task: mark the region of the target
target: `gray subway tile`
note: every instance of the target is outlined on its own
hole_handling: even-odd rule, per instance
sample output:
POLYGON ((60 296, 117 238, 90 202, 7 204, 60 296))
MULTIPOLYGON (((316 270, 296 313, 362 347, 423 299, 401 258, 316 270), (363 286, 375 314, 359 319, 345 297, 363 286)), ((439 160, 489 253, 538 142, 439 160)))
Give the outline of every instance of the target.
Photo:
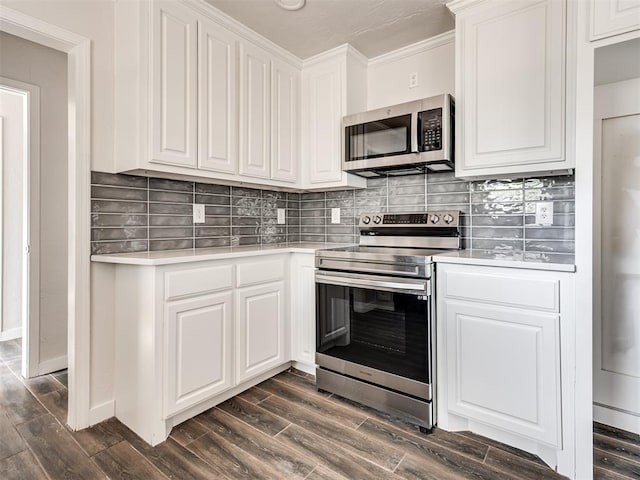
POLYGON ((222 227, 200 226, 196 226, 195 233, 196 237, 216 237, 231 236, 231 227, 228 226, 222 227))
POLYGON ((127 227, 121 228, 117 227, 107 228, 91 228, 91 241, 116 240, 147 239, 147 227, 127 227))
POLYGON ((390 198, 397 195, 420 195, 424 196, 426 191, 424 184, 419 184, 415 185, 397 185, 389 186, 388 194, 390 198))
POLYGON ((147 226, 147 215, 125 214, 108 214, 92 213, 91 218, 91 227, 110 226, 147 226))
POLYGON ((356 238, 354 235, 327 235, 326 238, 326 242, 331 243, 346 243, 348 244, 357 243, 356 238))
POLYGON ((91 203, 91 211, 94 213, 113 213, 134 214, 147 213, 147 202, 112 201, 108 200, 97 200, 93 199, 91 203))
MULTIPOLYGON (((553 226, 558 226, 571 227, 575 226, 575 214, 553 214, 553 226)), ((531 225, 535 224, 535 215, 525 215, 525 225, 531 225)))
POLYGON ((123 174, 114 174, 91 171, 91 183, 95 185, 109 185, 127 187, 141 188, 146 189, 148 180, 147 177, 136 176, 123 174))
POLYGON ((180 204, 158 203, 149 203, 149 214, 174 215, 187 215, 192 216, 193 212, 192 204, 180 204))
POLYGON ((154 178, 149 178, 149 190, 166 190, 184 192, 193 192, 194 188, 193 182, 166 179, 154 178))
POLYGON ((179 203, 193 203, 193 193, 174 192, 153 190, 149 190, 149 201, 152 202, 179 203))
POLYGON ((259 234, 259 228, 260 230, 259 224, 255 226, 232 226, 232 236, 254 236, 259 234))
POLYGON ((202 183, 195 183, 195 192, 198 193, 212 194, 221 195, 225 195, 229 196, 231 191, 231 187, 223 185, 219 185, 202 183))
POLYGON ((193 220, 191 216, 184 216, 186 215, 178 216, 154 215, 149 215, 149 226, 189 226, 193 225, 193 220))
MULTIPOLYGON (((560 214, 575 213, 575 205, 574 201, 554 201, 553 204, 554 215, 556 214, 560 214)), ((525 212, 528 214, 535 214, 536 210, 536 202, 525 202, 525 212)))
POLYGON ((545 227, 527 226, 525 229, 525 238, 528 239, 557 240, 575 240, 575 231, 573 228, 551 227, 545 227))
POLYGON ((472 215, 490 215, 513 214, 522 214, 524 209, 522 202, 515 203, 485 203, 473 204, 471 209, 472 215))
POLYGON ((415 195, 402 195, 390 196, 388 199, 388 204, 390 207, 393 206, 403 205, 420 206, 423 210, 426 204, 425 195, 423 194, 417 194, 415 195))
POLYGON ((184 238, 193 237, 193 227, 149 227, 149 239, 179 239, 184 238))
POLYGON ((324 235, 326 232, 326 227, 324 226, 317 226, 301 225, 300 230, 301 234, 309 234, 324 235))
POLYGON ((325 225, 326 221, 327 220, 323 217, 301 217, 300 221, 300 225, 325 225))
POLYGON ((465 204, 469 203, 469 193, 452 193, 450 194, 427 194, 426 200, 427 206, 436 205, 446 205, 465 204))
POLYGON ((126 241, 100 242, 91 242, 91 250, 92 254, 106 254, 127 253, 147 251, 148 249, 148 240, 130 240, 126 241))
POLYGON ((232 223, 230 223, 234 226, 259 226, 261 222, 261 221, 260 217, 252 217, 246 216, 248 217, 232 217, 232 223))
POLYGON ((231 201, 231 197, 229 196, 218 195, 200 194, 196 194, 195 199, 195 203, 209 205, 230 205, 231 201))
POLYGON ((535 178, 529 178, 524 181, 524 188, 533 188, 554 187, 571 185, 575 185, 575 177, 572 175, 568 176, 564 175, 562 176, 554 176, 535 178))
POLYGON ((256 245, 260 244, 260 237, 256 236, 240 236, 238 239, 239 245, 256 245))
POLYGON ((457 180, 454 172, 445 172, 441 173, 430 173, 426 174, 426 179, 427 183, 449 183, 457 180))
POLYGON ((521 190, 523 186, 522 179, 493 179, 491 180, 487 180, 477 181, 471 182, 471 191, 476 192, 481 192, 505 190, 521 190))
POLYGON ((208 216, 230 216, 231 214, 231 208, 226 206, 205 206, 205 215, 208 216))
POLYGON ((241 217, 245 216, 252 217, 261 217, 261 208, 258 204, 257 206, 235 206, 231 208, 231 213, 233 217, 241 217))
POLYGON ((205 220, 204 224, 199 224, 206 226, 231 226, 231 217, 227 216, 205 216, 205 220))
POLYGON ((568 254, 575 253, 575 245, 574 241, 566 240, 525 240, 525 248, 527 252, 535 252, 562 253, 566 253, 568 254))
POLYGON ((325 241, 325 236, 324 234, 320 235, 312 234, 300 234, 299 238, 301 242, 320 242, 324 243, 325 241))
POLYGON ((324 201, 326 197, 325 192, 312 192, 310 193, 303 193, 300 198, 301 201, 315 201, 320 200, 324 201))
POLYGON ((91 195, 92 199, 117 200, 143 201, 147 201, 147 190, 118 187, 100 186, 91 186, 91 195))
POLYGON ((521 239, 524 235, 524 230, 522 227, 518 228, 506 227, 477 227, 473 226, 471 230, 471 236, 474 238, 505 239, 521 239))
POLYGON ((485 203, 490 202, 494 203, 497 202, 501 203, 516 202, 522 202, 523 198, 523 192, 520 188, 519 190, 496 190, 484 192, 474 193, 471 194, 471 203, 485 203))
POLYGON ((220 237, 216 238, 195 238, 195 248, 207 248, 222 247, 226 247, 231 245, 231 237, 220 237))
POLYGON ((524 240, 500 239, 477 239, 472 237, 472 249, 503 251, 523 251, 524 247, 524 240))
POLYGON ((231 187, 231 195, 234 197, 242 197, 261 198, 261 190, 257 189, 248 188, 242 187, 231 187))
POLYGON ((472 218, 473 226, 489 226, 504 227, 523 226, 523 215, 474 215, 472 218))
POLYGON ((152 251, 175 250, 185 249, 189 249, 193 248, 194 244, 193 238, 186 239, 182 239, 160 240, 149 240, 149 250, 152 251))
POLYGON ((565 186, 563 187, 553 187, 555 188, 548 187, 531 189, 527 189, 524 191, 525 197, 525 201, 546 201, 569 200, 573 200, 575 197, 575 191, 573 186, 565 186))
POLYGON ((451 183, 437 183, 429 184, 427 190, 427 194, 446 193, 464 193, 470 190, 470 182, 453 182, 451 183))

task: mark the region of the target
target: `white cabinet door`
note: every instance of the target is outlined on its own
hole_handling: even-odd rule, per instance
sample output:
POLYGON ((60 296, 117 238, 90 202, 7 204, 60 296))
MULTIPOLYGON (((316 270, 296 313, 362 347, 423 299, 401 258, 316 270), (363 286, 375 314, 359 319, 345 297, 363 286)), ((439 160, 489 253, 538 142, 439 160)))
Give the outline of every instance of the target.
POLYGON ((309 181, 313 184, 336 181, 340 181, 343 176, 341 158, 341 139, 342 132, 341 119, 344 114, 343 101, 343 89, 344 67, 343 62, 334 62, 311 67, 305 72, 304 93, 306 114, 305 131, 305 153, 307 157, 309 172, 309 181))
POLYGON ((512 2, 499 0, 483 3, 475 9, 461 11, 456 17, 457 53, 457 73, 456 176, 502 175, 572 168, 565 157, 565 99, 566 3, 561 0, 531 0, 512 2))
POLYGON ((447 400, 449 412, 492 425, 528 437, 555 447, 561 447, 560 408, 560 385, 559 314, 536 312, 485 304, 444 299, 445 314, 447 377, 448 391, 447 400))
POLYGON ((152 144, 153 152, 151 161, 189 167, 197 167, 197 24, 195 14, 177 2, 154 2, 153 23, 152 93, 151 112, 153 121, 152 144))
POLYGON ((199 20, 198 25, 199 50, 198 73, 198 101, 199 123, 198 168, 231 173, 237 173, 237 124, 236 113, 237 109, 236 88, 236 37, 228 31, 216 24, 205 20, 199 20))
POLYGON ((635 30, 640 29, 640 1, 636 0, 591 0, 590 10, 591 22, 591 40, 595 40, 635 30))
POLYGON ((299 85, 300 71, 280 61, 274 59, 272 62, 271 83, 271 175, 272 179, 295 182, 298 176, 299 148, 299 85))
POLYGON ((295 254, 292 260, 291 276, 292 280, 292 316, 291 320, 292 332, 292 354, 293 360, 306 364, 313 367, 315 363, 316 332, 315 269, 315 257, 311 254, 295 254))
POLYGON ((230 349, 232 344, 232 291, 202 296, 167 303, 165 309, 165 343, 166 347, 165 418, 196 404, 201 401, 225 390, 233 385, 232 376, 232 353, 230 349))
POLYGON ((277 282, 264 285, 260 285, 236 290, 238 321, 236 335, 236 355, 237 381, 240 382, 279 365, 286 361, 284 340, 285 336, 286 308, 285 282, 277 282))
POLYGON ((240 155, 240 174, 250 176, 264 178, 270 178, 270 122, 271 118, 270 111, 271 106, 270 101, 271 92, 270 83, 271 76, 270 67, 270 57, 268 53, 254 45, 245 42, 240 44, 240 129, 239 133, 240 139, 239 151, 240 155))

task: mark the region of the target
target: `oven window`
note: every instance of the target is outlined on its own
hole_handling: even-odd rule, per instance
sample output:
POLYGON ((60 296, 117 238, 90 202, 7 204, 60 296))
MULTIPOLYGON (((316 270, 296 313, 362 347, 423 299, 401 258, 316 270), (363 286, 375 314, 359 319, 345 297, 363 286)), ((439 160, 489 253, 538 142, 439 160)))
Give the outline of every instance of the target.
POLYGON ((324 284, 317 284, 317 351, 326 355, 416 380, 425 383, 429 382, 427 350, 429 315, 429 301, 421 300, 416 296, 405 294, 324 284))
POLYGON ((345 128, 346 142, 346 161, 352 161, 401 154, 410 152, 411 142, 411 114, 409 114, 387 119, 350 126, 345 128))

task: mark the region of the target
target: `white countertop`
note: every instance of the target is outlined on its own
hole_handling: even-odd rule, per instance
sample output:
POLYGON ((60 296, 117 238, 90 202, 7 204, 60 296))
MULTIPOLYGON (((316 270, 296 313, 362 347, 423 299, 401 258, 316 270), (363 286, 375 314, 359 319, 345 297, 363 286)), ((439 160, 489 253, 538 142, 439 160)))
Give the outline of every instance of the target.
POLYGON ((204 248, 146 252, 95 255, 91 255, 91 261, 95 262, 149 266, 186 263, 199 261, 216 260, 249 256, 267 255, 287 253, 308 253, 312 254, 319 249, 349 246, 346 244, 303 242, 266 245, 254 245, 231 247, 204 248))
POLYGON ((574 255, 570 254, 525 252, 500 252, 485 250, 461 250, 453 252, 440 254, 433 257, 435 262, 501 267, 571 272, 576 272, 574 255))

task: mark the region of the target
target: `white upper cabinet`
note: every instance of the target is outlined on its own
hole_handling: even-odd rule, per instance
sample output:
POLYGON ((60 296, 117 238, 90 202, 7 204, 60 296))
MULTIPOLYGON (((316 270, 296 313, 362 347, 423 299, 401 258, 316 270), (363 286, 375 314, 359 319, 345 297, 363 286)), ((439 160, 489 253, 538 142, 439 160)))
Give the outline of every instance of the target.
POLYGON ((462 177, 511 175, 547 171, 563 171, 574 167, 565 150, 566 122, 566 2, 561 0, 530 0, 515 2, 496 0, 478 2, 462 0, 449 4, 456 17, 456 175, 462 177))
POLYGON ((197 107, 197 22, 194 14, 180 4, 171 2, 159 2, 154 10, 153 17, 153 34, 154 40, 152 50, 153 99, 152 104, 153 132, 152 136, 153 154, 152 161, 191 167, 197 167, 197 139, 196 135, 197 107))
POLYGON ((300 71, 279 60, 273 60, 271 74, 271 175, 273 179, 291 182, 295 182, 298 178, 299 150, 299 119, 300 71))
POLYGON ((302 152, 303 164, 306 169, 303 181, 311 187, 330 186, 345 186, 366 187, 366 179, 342 172, 342 116, 366 110, 366 62, 358 52, 351 48, 340 47, 324 54, 314 57, 304 65, 303 72, 302 109, 303 121, 302 152))
POLYGON ((267 52, 249 43, 240 43, 240 106, 239 110, 240 122, 240 174, 261 178, 270 178, 270 150, 271 116, 270 58, 267 52))
POLYGON ((236 73, 236 36, 208 20, 198 20, 198 99, 199 107, 198 136, 199 140, 198 155, 198 168, 231 173, 237 173, 238 168, 237 164, 236 73))
POLYGON ((591 40, 595 40, 640 29, 640 1, 636 0, 591 0, 590 5, 590 10, 591 20, 590 24, 591 32, 591 40))

